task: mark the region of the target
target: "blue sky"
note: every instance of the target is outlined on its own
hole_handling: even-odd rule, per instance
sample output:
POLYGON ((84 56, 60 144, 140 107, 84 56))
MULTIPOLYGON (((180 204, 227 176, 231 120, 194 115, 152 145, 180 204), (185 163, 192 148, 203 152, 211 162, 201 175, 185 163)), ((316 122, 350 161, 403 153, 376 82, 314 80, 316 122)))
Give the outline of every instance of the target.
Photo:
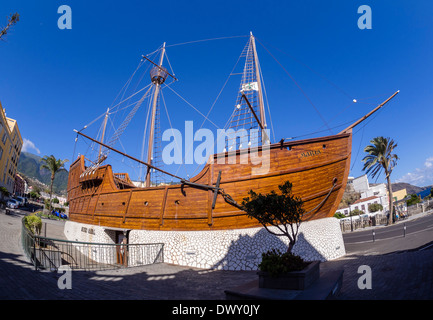
MULTIPOLYGON (((362 176, 363 149, 372 138, 380 135, 390 137, 398 143, 396 151, 400 159, 392 175, 392 182, 401 181, 423 186, 433 185, 433 149, 431 145, 433 111, 431 105, 433 90, 433 28, 431 24, 433 2, 429 1, 264 1, 169 1, 159 2, 137 1, 6 1, 0 6, 0 25, 5 25, 7 16, 15 12, 20 13, 20 20, 0 44, 0 100, 8 116, 17 120, 27 151, 43 156, 53 154, 58 158, 73 160, 75 135, 72 129, 80 129, 106 111, 137 66, 142 54, 152 53, 165 41, 170 64, 179 80, 171 87, 203 114, 207 114, 245 45, 250 31, 255 35, 272 118, 275 139, 300 136, 326 129, 323 119, 332 127, 360 118, 398 89, 400 94, 366 125, 354 130, 351 177, 362 176), (57 27, 58 7, 65 4, 72 8, 72 30, 62 30, 57 27), (372 30, 358 29, 358 6, 368 4, 372 11, 372 30), (185 42, 215 38, 225 39, 178 45, 185 42), (287 71, 294 78, 309 100, 288 76, 287 71)), ((230 77, 230 81, 209 116, 216 125, 222 128, 233 110, 240 78, 230 77)), ((203 117, 167 89, 164 94, 173 125, 181 130, 185 119, 201 125, 203 117)), ((142 139, 137 134, 134 139, 126 139, 124 143, 129 154, 139 157, 142 139), (132 151, 131 140, 139 147, 132 151)), ((344 126, 320 133, 325 135, 338 133, 344 126)), ((211 123, 206 122, 204 127, 215 129, 211 123)), ((138 127, 142 120, 138 120, 130 125, 138 127)), ((383 175, 377 182, 384 181, 383 175)))

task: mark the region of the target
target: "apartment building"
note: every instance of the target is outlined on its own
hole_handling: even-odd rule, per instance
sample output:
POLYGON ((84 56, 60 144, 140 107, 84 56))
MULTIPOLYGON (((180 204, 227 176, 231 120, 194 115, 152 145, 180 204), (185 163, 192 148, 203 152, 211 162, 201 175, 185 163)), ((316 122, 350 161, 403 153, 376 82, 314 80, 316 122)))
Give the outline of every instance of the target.
POLYGON ((6 113, 0 101, 0 187, 5 187, 11 194, 14 191, 15 177, 19 158, 23 142, 16 120, 6 117, 6 113))

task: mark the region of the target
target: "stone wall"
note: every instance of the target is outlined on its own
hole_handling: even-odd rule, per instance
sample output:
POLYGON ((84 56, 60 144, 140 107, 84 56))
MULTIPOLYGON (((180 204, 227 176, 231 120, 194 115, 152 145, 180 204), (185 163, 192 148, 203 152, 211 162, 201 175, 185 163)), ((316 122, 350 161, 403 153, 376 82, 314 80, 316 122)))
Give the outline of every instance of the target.
POLYGON ((76 241, 81 243, 73 243, 75 249, 85 255, 93 261, 98 263, 111 264, 116 263, 116 248, 111 245, 115 243, 115 230, 108 230, 103 227, 67 221, 66 220, 64 228, 64 234, 69 241, 76 241), (87 244, 85 243, 100 244, 108 244, 107 246, 101 245, 96 246, 87 244))
MULTIPOLYGON (((165 244, 164 251, 164 262, 186 266, 227 270, 257 270, 263 252, 275 248, 283 252, 287 250, 288 242, 285 237, 278 237, 271 234, 264 228, 250 228, 246 229, 213 231, 176 231, 178 232, 132 230, 129 238, 131 243, 163 242, 165 244)), ((309 261, 318 260, 323 261, 332 260, 345 255, 345 249, 338 219, 334 218, 328 218, 301 223, 297 242, 292 252, 309 261)))
MULTIPOLYGON (((283 252, 287 250, 288 241, 283 237, 278 237, 270 234, 265 228, 254 228, 231 230, 205 231, 163 231, 131 230, 129 234, 129 244, 164 243, 164 262, 178 265, 209 269, 230 270, 257 270, 263 252, 275 248, 283 252)), ((293 249, 294 253, 309 261, 318 260, 323 261, 332 260, 345 255, 345 249, 339 222, 337 218, 326 218, 302 223, 299 231, 297 243, 293 249)), ((76 241, 92 241, 102 243, 113 243, 114 238, 109 236, 110 231, 101 226, 93 226, 76 223, 68 221, 65 226, 65 234, 68 239, 76 241), (82 230, 94 229, 94 235, 90 236, 82 230)))
POLYGON ((64 233, 67 239, 71 241, 87 242, 100 243, 108 243, 115 244, 115 231, 108 229, 105 227, 86 224, 78 223, 70 221, 66 221, 64 228, 64 233))

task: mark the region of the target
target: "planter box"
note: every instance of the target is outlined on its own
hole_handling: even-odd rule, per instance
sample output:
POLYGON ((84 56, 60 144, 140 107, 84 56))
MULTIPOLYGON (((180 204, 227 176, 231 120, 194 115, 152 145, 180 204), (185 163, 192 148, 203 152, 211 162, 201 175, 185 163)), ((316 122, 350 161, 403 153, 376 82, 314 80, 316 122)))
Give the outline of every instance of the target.
POLYGON ((271 276, 269 273, 260 271, 258 272, 259 278, 259 288, 277 289, 296 290, 303 290, 307 288, 319 278, 320 274, 320 261, 313 261, 304 269, 300 271, 296 271, 276 276, 271 276))

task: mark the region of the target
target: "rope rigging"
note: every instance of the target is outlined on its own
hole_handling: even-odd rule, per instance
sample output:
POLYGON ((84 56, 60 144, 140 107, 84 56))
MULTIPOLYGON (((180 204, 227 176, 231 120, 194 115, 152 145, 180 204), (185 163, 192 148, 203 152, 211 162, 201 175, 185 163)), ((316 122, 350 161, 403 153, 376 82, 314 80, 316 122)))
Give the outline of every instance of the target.
MULTIPOLYGON (((169 84, 161 82, 161 89, 167 88, 196 112, 203 117, 200 130, 207 121, 217 129, 221 128, 209 118, 209 117, 231 77, 237 75, 242 75, 242 77, 235 106, 223 129, 231 128, 235 130, 240 128, 251 129, 255 127, 266 130, 266 116, 262 109, 267 108, 273 140, 275 141, 275 132, 273 126, 269 103, 263 77, 256 53, 253 49, 252 39, 256 39, 266 51, 277 63, 290 78, 315 110, 323 122, 326 129, 316 131, 312 133, 284 139, 293 139, 314 134, 325 131, 331 131, 345 124, 332 127, 328 124, 354 104, 347 106, 329 121, 325 119, 311 99, 300 85, 280 62, 276 58, 257 38, 251 36, 233 36, 191 41, 164 46, 166 48, 217 40, 250 37, 247 43, 206 114, 206 115, 171 87, 172 82, 176 81, 172 67, 165 50, 161 54, 166 59, 170 72, 154 63, 152 59, 160 52, 162 47, 143 57, 134 71, 117 95, 108 111, 102 114, 78 131, 77 135, 97 121, 108 114, 114 131, 105 144, 103 133, 101 140, 93 143, 104 143, 104 156, 106 157, 120 139, 126 129, 146 99, 152 96, 152 83, 136 90, 150 67, 158 68, 172 77, 173 81, 169 84), (114 115, 114 121, 120 114, 122 110, 124 114, 129 111, 119 126, 115 129, 111 116, 114 115), (244 57, 245 63, 243 73, 234 73, 239 62, 244 57), (138 76, 138 70, 143 70, 144 66, 148 66, 134 86, 133 80, 138 76), (256 89, 257 85, 262 86, 264 94, 261 98, 256 89), (143 93, 138 100, 131 102, 139 93, 143 93), (134 87, 133 93, 129 94, 130 87, 134 87)), ((149 101, 141 151, 141 157, 144 157, 144 141, 147 136, 150 108, 150 101, 149 101)), ((322 75, 303 64, 306 67, 327 81, 346 96, 352 98, 346 92, 322 75)), ((139 177, 141 178, 143 165, 156 170, 153 160, 145 162, 141 160, 139 177)), ((161 92, 162 101, 169 124, 172 129, 172 124, 164 97, 161 92)), ((364 99, 353 99, 353 103, 358 102, 363 103, 364 99)), ((214 141, 213 148, 221 137, 218 135, 214 141)), ((259 141, 257 145, 261 144, 263 136, 258 134, 259 141)), ((180 170, 180 166, 174 175, 168 174, 179 179, 176 173, 180 170)), ((190 145, 185 158, 194 146, 190 145)), ((193 173, 194 175, 201 165, 198 165, 193 173)), ((101 128, 97 135, 101 137, 101 128)), ((179 149, 178 140, 175 147, 179 149)), ((188 175, 185 165, 182 165, 188 175)))

